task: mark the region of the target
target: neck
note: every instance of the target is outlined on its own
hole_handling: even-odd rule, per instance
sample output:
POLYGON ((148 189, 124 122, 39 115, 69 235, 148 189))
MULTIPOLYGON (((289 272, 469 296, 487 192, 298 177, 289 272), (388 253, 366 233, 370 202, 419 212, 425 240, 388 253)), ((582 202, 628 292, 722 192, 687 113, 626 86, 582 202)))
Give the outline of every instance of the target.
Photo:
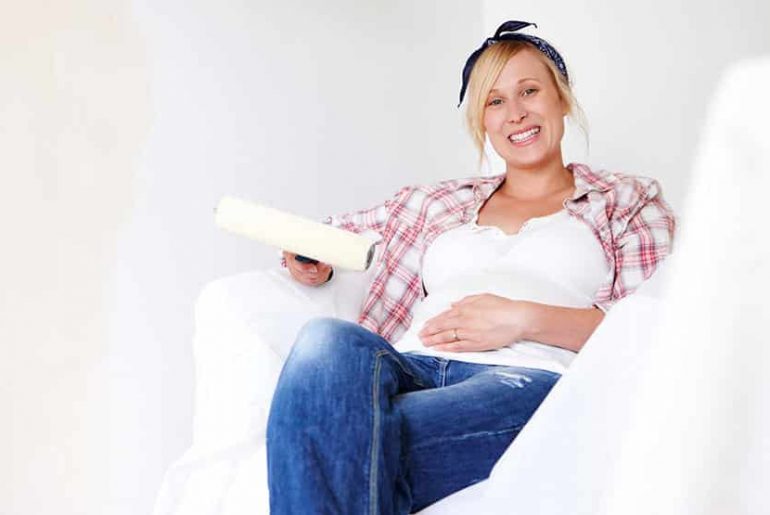
POLYGON ((523 200, 537 200, 574 187, 574 179, 572 173, 565 167, 560 159, 545 167, 529 168, 514 168, 509 165, 506 170, 506 177, 498 191, 508 197, 523 200))

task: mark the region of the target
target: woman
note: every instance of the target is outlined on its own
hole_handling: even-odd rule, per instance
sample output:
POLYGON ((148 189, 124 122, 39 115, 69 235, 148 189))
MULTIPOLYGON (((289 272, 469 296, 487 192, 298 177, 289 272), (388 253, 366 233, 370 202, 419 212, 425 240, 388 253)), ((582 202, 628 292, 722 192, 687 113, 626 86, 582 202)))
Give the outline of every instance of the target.
MULTIPOLYGON (((469 58, 464 71, 460 103, 468 92, 467 121, 481 155, 486 136, 506 164, 505 175, 445 181, 436 185, 405 187, 382 206, 326 220, 354 233, 372 229, 381 235, 384 249, 358 324, 332 319, 313 319, 300 332, 277 385, 268 425, 268 466, 272 513, 405 513, 417 511, 456 491, 485 478, 613 304, 649 278, 670 249, 675 221, 654 180, 596 171, 579 164, 563 165, 561 146, 565 118, 577 109, 562 56, 543 39, 517 32, 531 23, 507 22, 469 58)), ((300 263, 285 252, 291 275, 304 284, 320 285, 333 275, 329 265, 300 263)))

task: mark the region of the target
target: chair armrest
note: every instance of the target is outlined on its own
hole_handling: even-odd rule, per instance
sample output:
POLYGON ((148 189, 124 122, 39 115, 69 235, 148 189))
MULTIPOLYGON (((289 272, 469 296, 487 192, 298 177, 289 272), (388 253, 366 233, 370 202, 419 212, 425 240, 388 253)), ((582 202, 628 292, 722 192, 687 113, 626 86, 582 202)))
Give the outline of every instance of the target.
POLYGON ((263 433, 274 387, 283 362, 300 328, 311 318, 329 316, 355 321, 366 291, 368 274, 339 271, 328 284, 317 287, 304 286, 293 280, 286 269, 276 268, 245 273, 214 280, 204 287, 195 305, 195 333, 193 347, 196 381, 194 416, 193 447, 207 449, 251 439, 263 433))

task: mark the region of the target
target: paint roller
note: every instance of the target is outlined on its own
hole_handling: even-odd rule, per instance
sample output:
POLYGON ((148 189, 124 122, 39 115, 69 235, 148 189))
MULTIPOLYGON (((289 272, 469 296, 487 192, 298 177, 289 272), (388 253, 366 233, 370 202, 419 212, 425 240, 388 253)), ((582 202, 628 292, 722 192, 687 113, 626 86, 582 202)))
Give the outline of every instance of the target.
POLYGON ((376 242, 364 236, 276 209, 233 197, 226 196, 221 199, 215 209, 215 222, 220 228, 296 254, 298 261, 307 262, 319 261, 348 270, 363 271, 367 270, 373 260, 376 242))

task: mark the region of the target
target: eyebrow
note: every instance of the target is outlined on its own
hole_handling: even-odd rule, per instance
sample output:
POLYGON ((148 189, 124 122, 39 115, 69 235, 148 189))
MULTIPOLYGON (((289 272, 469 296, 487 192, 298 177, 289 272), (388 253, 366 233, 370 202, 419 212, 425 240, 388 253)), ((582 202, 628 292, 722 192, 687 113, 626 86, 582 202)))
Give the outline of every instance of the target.
MULTIPOLYGON (((531 81, 540 82, 540 80, 533 77, 528 77, 520 79, 516 82, 516 85, 523 83, 521 82, 531 81)), ((496 88, 492 88, 489 93, 496 93, 500 91, 500 90, 496 88)))

